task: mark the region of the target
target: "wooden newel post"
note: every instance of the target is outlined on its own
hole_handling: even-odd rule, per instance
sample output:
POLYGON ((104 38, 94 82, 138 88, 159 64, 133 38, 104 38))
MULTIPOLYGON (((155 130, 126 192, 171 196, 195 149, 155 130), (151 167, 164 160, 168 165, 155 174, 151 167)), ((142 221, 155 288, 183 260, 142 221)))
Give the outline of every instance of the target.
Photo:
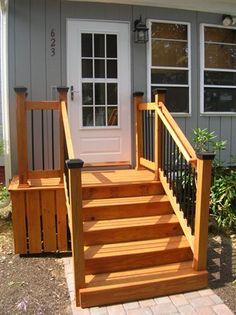
MULTIPOLYGON (((154 148, 155 168, 155 180, 160 180, 159 173, 160 167, 161 169, 162 159, 162 124, 161 120, 158 115, 157 111, 155 111, 155 125, 154 142, 155 146, 154 148)), ((163 102, 165 104, 166 89, 156 89, 155 91, 154 89, 155 96, 155 100, 156 106, 159 106, 159 102, 163 102)))
POLYGON ((196 204, 195 222, 194 241, 193 266, 194 269, 198 271, 202 270, 206 270, 207 258, 208 234, 209 205, 210 199, 211 174, 212 166, 212 162, 216 154, 210 153, 204 153, 206 152, 197 154, 197 181, 196 204))
MULTIPOLYGON (((61 178, 61 182, 63 182, 63 176, 65 165, 65 140, 63 122, 62 116, 62 112, 60 109, 59 120, 59 125, 60 131, 59 129, 60 137, 60 164, 61 178)), ((59 98, 60 102, 63 101, 67 104, 67 95, 69 88, 67 87, 57 87, 57 90, 59 94, 59 98)))
POLYGON ((141 102, 142 104, 144 92, 135 92, 134 94, 133 92, 134 102, 134 106, 135 122, 135 126, 136 150, 136 170, 137 170, 141 169, 140 160, 141 156, 142 158, 143 150, 143 134, 142 117, 142 113, 139 109, 138 107, 141 102))
POLYGON ((77 159, 65 161, 69 171, 69 194, 70 200, 71 222, 71 231, 72 253, 74 273, 75 288, 76 300, 76 304, 78 307, 80 303, 79 298, 79 290, 85 287, 85 275, 84 252, 84 245, 83 224, 82 201, 82 191, 81 174, 81 170, 83 166, 84 161, 77 159))
POLYGON ((27 116, 25 103, 26 101, 26 96, 27 88, 23 87, 16 87, 14 88, 16 95, 16 112, 17 140, 17 144, 18 162, 19 184, 19 186, 28 186, 27 179, 28 181, 28 155, 27 132, 27 116))

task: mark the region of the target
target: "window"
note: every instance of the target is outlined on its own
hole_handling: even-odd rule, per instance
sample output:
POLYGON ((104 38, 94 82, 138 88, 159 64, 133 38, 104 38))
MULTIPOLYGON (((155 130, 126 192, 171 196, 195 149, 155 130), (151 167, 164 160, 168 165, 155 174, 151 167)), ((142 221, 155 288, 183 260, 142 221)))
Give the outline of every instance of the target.
POLYGON ((202 65, 201 70, 202 84, 201 88, 202 98, 202 112, 207 113, 236 113, 236 28, 229 28, 206 25, 202 25, 202 65))
POLYGON ((83 127, 118 127, 118 65, 117 34, 81 33, 81 57, 82 103, 82 121, 83 127))
POLYGON ((166 103, 169 110, 173 113, 189 113, 190 87, 190 46, 189 33, 190 25, 186 23, 151 21, 149 26, 150 30, 149 50, 148 85, 150 99, 154 100, 154 90, 158 88, 167 88, 166 99, 166 103))

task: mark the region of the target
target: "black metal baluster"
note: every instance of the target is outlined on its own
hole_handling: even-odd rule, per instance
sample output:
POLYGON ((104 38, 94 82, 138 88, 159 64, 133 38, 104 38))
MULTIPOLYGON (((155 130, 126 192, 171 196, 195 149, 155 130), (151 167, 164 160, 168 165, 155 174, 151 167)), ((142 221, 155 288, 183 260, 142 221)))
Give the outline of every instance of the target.
POLYGON ((173 181, 172 185, 173 191, 174 196, 176 196, 176 177, 177 179, 176 172, 176 144, 173 140, 173 181))
POLYGON ((32 139, 31 137, 32 155, 32 170, 35 170, 35 164, 34 149, 34 113, 32 109, 31 112, 31 135, 32 139))
POLYGON ((55 111, 51 110, 51 125, 52 135, 51 133, 52 137, 52 169, 55 169, 55 159, 54 144, 54 112, 55 111))
POLYGON ((44 155, 45 157, 44 150, 44 114, 42 109, 41 112, 41 117, 42 123, 41 121, 42 125, 42 169, 45 170, 45 162, 44 155))

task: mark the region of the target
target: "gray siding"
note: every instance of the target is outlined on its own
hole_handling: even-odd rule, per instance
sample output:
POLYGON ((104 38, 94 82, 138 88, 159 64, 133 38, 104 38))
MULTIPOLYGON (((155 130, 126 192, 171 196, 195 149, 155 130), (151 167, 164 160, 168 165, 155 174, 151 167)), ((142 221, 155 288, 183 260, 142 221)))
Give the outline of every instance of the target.
MULTIPOLYGON (((199 30, 200 23, 206 23, 221 24, 221 14, 211 14, 180 10, 137 6, 106 4, 99 4, 57 0, 11 0, 9 6, 9 76, 10 98, 11 140, 13 175, 16 171, 17 166, 16 147, 15 111, 15 98, 13 90, 14 86, 27 86, 30 99, 52 99, 52 86, 66 85, 66 18, 75 18, 130 21, 132 32, 133 21, 142 14, 143 19, 147 18, 191 22, 192 79, 192 91, 191 95, 192 109, 191 117, 180 117, 176 118, 181 127, 188 137, 191 138, 193 128, 198 126, 215 130, 220 137, 228 141, 227 150, 220 156, 228 162, 231 154, 236 154, 236 142, 234 138, 236 133, 236 117, 200 117, 200 99, 199 92, 200 74, 199 67, 200 63, 199 30), (53 28, 56 34, 56 55, 52 57, 50 51, 50 33, 53 28)), ((132 42, 131 48, 132 86, 132 91, 144 91, 146 96, 147 83, 146 49, 144 45, 137 45, 132 42)), ((39 153, 41 149, 41 134, 29 135, 29 141, 33 141, 35 149, 36 168, 40 168, 42 163, 42 157, 39 153)), ((42 118, 39 113, 34 113, 34 120, 39 127, 43 118, 45 133, 51 134, 51 113, 42 118)), ((51 167, 50 160, 51 137, 49 136, 45 145, 46 167, 51 167)), ((33 152, 29 152, 30 159, 33 152)))

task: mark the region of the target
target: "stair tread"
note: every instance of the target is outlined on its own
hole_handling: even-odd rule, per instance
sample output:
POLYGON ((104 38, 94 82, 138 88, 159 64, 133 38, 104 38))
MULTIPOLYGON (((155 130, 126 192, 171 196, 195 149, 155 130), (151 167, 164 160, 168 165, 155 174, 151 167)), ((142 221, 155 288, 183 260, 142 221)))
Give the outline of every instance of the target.
MULTIPOLYGON (((144 284, 176 278, 176 279, 187 275, 197 275, 201 272, 193 270, 192 265, 192 261, 184 261, 186 262, 173 263, 165 265, 144 268, 115 272, 96 274, 91 274, 87 275, 85 279, 86 283, 86 288, 81 290, 87 290, 106 286, 107 288, 112 287, 127 286, 137 284, 144 284)), ((207 273, 205 271, 202 273, 207 273)))
POLYGON ((106 220, 92 221, 88 221, 84 222, 84 232, 89 232, 93 231, 106 230, 120 228, 136 227, 141 226, 146 226, 162 224, 174 223, 178 223, 178 221, 177 217, 173 214, 169 214, 169 215, 150 216, 139 218, 141 217, 130 218, 116 219, 106 220))
POLYGON ((179 248, 188 248, 189 244, 185 236, 181 235, 182 236, 175 236, 157 239, 146 240, 138 241, 125 242, 112 244, 107 244, 86 246, 84 247, 85 251, 85 259, 94 259, 108 257, 113 257, 117 256, 148 253, 174 249, 179 248))
POLYGON ((118 205, 133 204, 139 204, 143 203, 144 204, 149 203, 164 202, 168 202, 169 200, 168 196, 164 195, 153 195, 149 196, 127 197, 111 198, 103 199, 83 200, 83 208, 93 207, 106 206, 118 205))

